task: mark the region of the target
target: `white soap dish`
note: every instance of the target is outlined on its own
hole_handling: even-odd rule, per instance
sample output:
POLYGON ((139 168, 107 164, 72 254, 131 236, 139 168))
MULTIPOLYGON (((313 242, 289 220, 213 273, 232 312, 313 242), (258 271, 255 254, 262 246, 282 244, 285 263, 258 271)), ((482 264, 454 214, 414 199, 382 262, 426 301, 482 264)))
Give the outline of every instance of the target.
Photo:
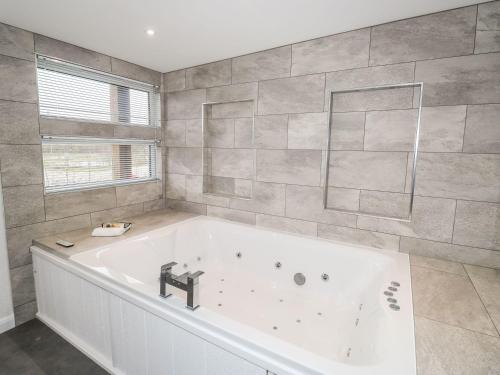
POLYGON ((132 223, 119 222, 115 223, 104 223, 99 227, 95 228, 92 232, 92 236, 99 237, 109 237, 120 236, 126 232, 132 227, 132 223))

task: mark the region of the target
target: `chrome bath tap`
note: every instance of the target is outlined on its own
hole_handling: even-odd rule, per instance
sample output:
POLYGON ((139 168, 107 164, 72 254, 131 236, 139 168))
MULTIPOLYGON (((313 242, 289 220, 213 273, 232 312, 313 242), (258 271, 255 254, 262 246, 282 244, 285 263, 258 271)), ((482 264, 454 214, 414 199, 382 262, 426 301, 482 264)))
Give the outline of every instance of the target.
POLYGON ((181 275, 176 275, 172 273, 172 268, 178 263, 174 262, 171 262, 162 266, 161 265, 160 282, 160 297, 166 298, 172 295, 172 293, 167 294, 166 289, 167 284, 187 292, 187 299, 186 308, 193 310, 197 309, 199 306, 199 277, 205 272, 201 271, 198 271, 194 273, 187 272, 181 275))

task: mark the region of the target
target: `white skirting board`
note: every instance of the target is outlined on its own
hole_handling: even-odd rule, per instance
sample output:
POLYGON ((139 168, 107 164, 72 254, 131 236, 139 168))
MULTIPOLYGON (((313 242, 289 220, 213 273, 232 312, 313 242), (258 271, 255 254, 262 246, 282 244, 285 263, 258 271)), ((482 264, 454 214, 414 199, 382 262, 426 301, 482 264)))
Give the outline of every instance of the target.
POLYGON ((74 274, 43 257, 33 254, 36 290, 39 311, 37 317, 106 370, 117 375, 135 374, 142 375, 185 374, 208 375, 212 374, 223 375, 267 375, 266 370, 168 321, 74 274))
POLYGON ((6 332, 7 331, 15 327, 15 319, 13 314, 7 316, 6 317, 0 318, 0 333, 6 332))

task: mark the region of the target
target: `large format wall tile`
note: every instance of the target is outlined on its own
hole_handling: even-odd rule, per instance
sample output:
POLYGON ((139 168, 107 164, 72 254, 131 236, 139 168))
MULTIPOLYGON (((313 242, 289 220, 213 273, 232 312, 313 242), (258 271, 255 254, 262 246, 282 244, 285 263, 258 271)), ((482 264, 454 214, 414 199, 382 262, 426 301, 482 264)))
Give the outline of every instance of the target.
POLYGON ((206 89, 199 89, 197 90, 180 91, 169 93, 167 95, 167 112, 168 120, 183 119, 195 119, 202 118, 202 105, 206 100, 206 89))
POLYGON ((294 114, 290 115, 288 126, 288 149, 309 149, 322 150, 326 149, 328 136, 328 115, 325 111, 321 113, 316 113, 294 114))
POLYGON ((476 13, 476 7, 473 6, 395 22, 373 27, 371 36, 370 53, 370 65, 383 65, 401 62, 465 55, 473 52, 475 31, 476 13))
POLYGON ((40 144, 40 139, 38 123, 38 112, 36 104, 7 101, 0 100, 0 144, 40 144))
POLYGON ((175 147, 181 147, 186 145, 186 124, 187 120, 171 120, 167 121, 163 124, 164 138, 164 142, 166 146, 175 147))
POLYGON ((40 54, 60 59, 107 72, 111 72, 111 59, 109 56, 93 51, 41 35, 35 34, 35 51, 40 54))
POLYGON ((423 100, 423 106, 495 103, 500 102, 500 53, 485 54, 466 56, 416 62, 415 81, 424 81, 423 100))
POLYGON ((333 113, 331 117, 330 144, 330 150, 363 150, 364 145, 365 125, 365 112, 347 112, 345 113, 333 113))
POLYGON ((34 223, 45 221, 43 190, 43 185, 24 185, 26 186, 6 187, 3 188, 3 195, 5 211, 6 228, 34 223))
POLYGON ((356 215, 343 213, 332 210, 324 209, 323 198, 323 188, 319 187, 315 187, 292 185, 287 185, 286 192, 286 216, 292 218, 300 219, 341 226, 356 227, 356 215))
POLYGON ((188 176, 181 174, 174 174, 170 173, 165 176, 166 180, 166 197, 170 199, 186 199, 186 180, 188 176))
POLYGON ((126 185, 116 187, 116 206, 122 206, 129 205, 142 202, 154 200, 158 199, 162 197, 161 188, 161 183, 157 181, 148 182, 126 185))
POLYGON ((370 39, 370 29, 367 28, 316 39, 292 45, 292 75, 300 75, 364 67, 368 66, 368 62, 370 39))
POLYGON ((284 183, 317 186, 320 184, 321 161, 321 152, 314 150, 257 150, 257 180, 262 181, 284 183))
POLYGON ((259 226, 277 230, 295 233, 312 236, 317 236, 317 223, 308 221, 287 218, 262 214, 257 214, 256 219, 256 225, 259 226))
POLYGON ((354 243, 365 246, 391 250, 399 250, 399 236, 351 228, 332 225, 327 225, 319 223, 318 226, 318 237, 344 242, 354 243))
POLYGON ((464 134, 466 111, 467 106, 461 106, 425 107, 422 108, 421 116, 419 142, 419 151, 430 152, 458 152, 462 151, 462 146, 464 134))
POLYGON ((45 196, 45 207, 47 220, 51 220, 102 210, 116 207, 116 192, 114 187, 91 190, 59 193, 50 194, 45 196))
POLYGON ((164 76, 164 80, 166 88, 166 92, 170 92, 174 91, 183 90, 186 88, 186 71, 187 70, 183 69, 177 71, 165 73, 164 76))
POLYGON ((34 38, 32 33, 6 24, 0 23, 0 54, 13 57, 30 60, 34 60, 34 38))
POLYGON ((7 245, 9 257, 9 265, 12 268, 31 263, 31 253, 28 251, 33 239, 54 234, 60 232, 70 231, 90 226, 90 215, 86 214, 57 220, 38 223, 9 229, 6 231, 7 239, 7 245))
POLYGON ((463 149, 464 152, 477 153, 500 153, 500 104, 491 104, 489 105, 470 105, 467 109, 467 117, 463 149))
POLYGON ((0 56, 0 99, 35 103, 37 99, 36 81, 35 66, 34 62, 1 55, 0 56))
POLYGON ((221 207, 213 206, 207 206, 207 216, 213 216, 233 221, 241 222, 247 224, 251 224, 255 225, 255 220, 256 214, 252 212, 243 211, 221 207))
POLYGON ((410 267, 415 266, 432 269, 432 270, 446 272, 463 276, 467 276, 463 264, 456 262, 452 262, 434 258, 427 257, 416 255, 410 255, 410 267))
POLYGON ((14 307, 27 303, 35 299, 35 290, 33 272, 33 268, 31 264, 30 264, 19 267, 10 270, 12 290, 12 299, 14 307))
POLYGON ((285 213, 285 184, 279 184, 260 182, 255 182, 251 199, 239 199, 235 198, 230 200, 230 208, 274 215, 278 215, 283 216, 285 213))
POLYGON ((451 374, 481 374, 488 375, 500 372, 500 363, 498 359, 500 355, 500 339, 461 328, 419 317, 415 318, 417 368, 418 374, 446 375, 451 374))
POLYGON ((161 73, 155 71, 120 59, 112 58, 111 61, 112 72, 117 75, 121 76, 142 82, 144 82, 156 85, 160 85, 161 81, 161 73))
POLYGON ((207 208, 205 204, 202 204, 198 203, 179 200, 169 200, 171 199, 167 200, 167 207, 171 208, 171 209, 180 211, 189 212, 201 215, 206 215, 207 213, 207 208))
POLYGON ((330 158, 329 185, 337 187, 387 191, 396 192, 403 192, 405 185, 405 179, 407 164, 407 153, 401 152, 374 152, 352 151, 332 151, 330 158))
POLYGON ((48 118, 40 117, 39 121, 40 129, 40 134, 45 135, 68 136, 98 137, 105 138, 114 138, 114 126, 108 123, 101 123, 80 121, 65 119, 48 118))
POLYGON ((500 252, 495 250, 488 250, 458 245, 415 238, 405 237, 401 237, 400 247, 400 251, 406 253, 429 257, 439 258, 462 263, 481 265, 487 267, 500 268, 500 252))
POLYGON ((359 208, 360 212, 366 213, 374 215, 406 219, 409 217, 410 199, 410 195, 408 194, 362 190, 360 193, 359 204, 359 208))
MULTIPOLYGON (((253 83, 235 84, 219 87, 215 87, 207 89, 207 102, 226 102, 237 101, 252 100, 256 101, 258 94, 258 82, 253 83)), ((253 104, 251 104, 257 106, 257 103, 253 104)))
POLYGON ((358 211, 360 203, 359 200, 360 194, 360 190, 356 189, 341 188, 333 187, 329 187, 327 197, 327 208, 354 211, 358 211))
POLYGON ((2 183, 3 187, 11 186, 43 184, 42 159, 41 149, 40 145, 0 145, 0 168, 2 183))
POLYGON ((411 270, 412 281, 413 303, 415 311, 415 315, 431 319, 456 326, 458 326, 478 332, 491 335, 498 336, 497 332, 470 280, 467 276, 463 276, 414 266, 411 270))
POLYGON ((235 83, 248 82, 286 77, 290 75, 291 59, 291 46, 285 46, 283 47, 277 48, 238 57, 232 59, 232 82, 235 83))
POLYGON ((191 174, 195 174, 202 175, 202 152, 201 148, 175 148, 172 147, 168 148, 167 163, 167 173, 191 174))
POLYGON ((429 196, 495 202, 500 201, 500 155, 480 154, 463 154, 455 153, 451 154, 441 153, 420 153, 417 163, 416 194, 429 196))
POLYGON ((186 89, 204 88, 216 86, 227 85, 231 83, 231 60, 225 60, 186 69, 186 89))
POLYGON ((451 242, 453 227, 453 220, 455 212, 455 201, 450 199, 432 198, 422 197, 416 196, 414 202, 413 213, 411 222, 406 222, 372 217, 360 216, 357 224, 359 228, 374 231, 387 233, 410 237, 413 237, 445 242, 451 242))
POLYGON ((92 225, 96 226, 108 222, 115 220, 125 219, 140 215, 144 212, 143 207, 143 202, 126 206, 114 208, 107 210, 93 212, 90 214, 91 220, 92 225))
POLYGON ((283 149, 287 148, 287 144, 288 136, 287 132, 288 126, 288 115, 268 115, 266 116, 256 116, 254 120, 254 145, 256 148, 283 149))
POLYGON ((325 78, 323 74, 312 75, 263 81, 259 83, 259 95, 258 114, 264 114, 298 113, 307 112, 322 112, 324 103, 324 90, 325 78))
POLYGON ((212 149, 212 176, 229 177, 247 179, 252 179, 254 175, 254 150, 246 149, 212 149))
POLYGON ((487 203, 483 202, 458 201, 455 220, 453 240, 454 243, 469 246, 500 250, 500 204, 487 203))
POLYGON ((15 321, 16 326, 18 326, 26 322, 35 318, 38 310, 36 301, 32 301, 15 307, 14 309, 15 321))
POLYGON ((500 2, 496 1, 478 5, 477 26, 476 34, 475 53, 483 53, 496 52, 500 51, 500 2))
POLYGON ((234 146, 235 134, 235 123, 234 119, 208 119, 206 121, 204 130, 205 132, 205 147, 210 147, 231 148, 234 146))
POLYGON ((376 111, 366 113, 364 145, 364 150, 379 151, 413 151, 415 148, 415 143, 418 112, 415 108, 410 110, 376 111))

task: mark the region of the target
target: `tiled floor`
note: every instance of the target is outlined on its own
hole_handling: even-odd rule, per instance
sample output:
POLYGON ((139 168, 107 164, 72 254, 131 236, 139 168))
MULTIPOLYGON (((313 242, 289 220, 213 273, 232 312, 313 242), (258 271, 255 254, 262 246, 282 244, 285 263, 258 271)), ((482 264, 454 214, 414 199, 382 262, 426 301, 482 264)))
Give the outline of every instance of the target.
POLYGON ((32 320, 0 335, 0 375, 103 375, 108 374, 83 354, 38 320, 32 320))
POLYGON ((496 270, 416 256, 411 256, 412 287, 415 316, 417 360, 418 375, 500 375, 500 270, 496 270))
MULTIPOLYGON (((495 270, 411 255, 411 265, 413 296, 415 315, 417 359, 418 375, 500 375, 500 270, 495 270)), ((98 375, 106 373, 72 346, 36 319, 0 335, 0 375, 37 374, 87 374, 98 375)))

